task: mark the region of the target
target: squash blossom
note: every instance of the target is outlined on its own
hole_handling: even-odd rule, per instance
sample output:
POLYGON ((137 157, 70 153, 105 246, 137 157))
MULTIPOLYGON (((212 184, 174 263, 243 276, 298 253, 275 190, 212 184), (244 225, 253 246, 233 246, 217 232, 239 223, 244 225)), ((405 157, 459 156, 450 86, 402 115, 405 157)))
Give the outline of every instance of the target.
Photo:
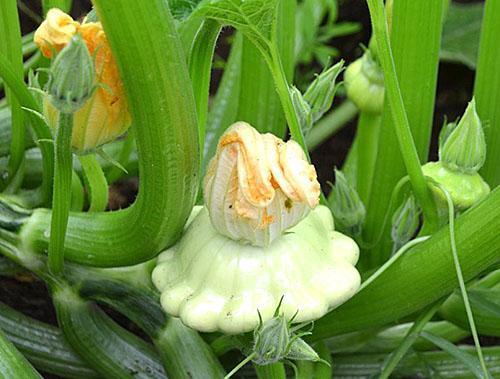
MULTIPOLYGON (((76 153, 85 153, 115 139, 126 132, 131 123, 131 118, 117 66, 100 22, 89 22, 81 24, 57 8, 52 8, 47 14, 46 19, 35 32, 34 40, 45 57, 51 58, 66 46, 74 35, 79 34, 83 39, 91 55, 95 57, 96 84, 100 84, 88 101, 74 115, 74 124, 72 136, 72 146, 76 153)), ((44 113, 52 129, 56 129, 59 111, 48 101, 47 96, 44 101, 44 113)))
POLYGON ((248 124, 239 122, 230 127, 220 139, 215 157, 210 162, 204 182, 205 207, 196 207, 182 239, 173 247, 162 253, 153 272, 153 282, 161 293, 161 305, 170 315, 181 318, 186 325, 203 332, 220 331, 227 333, 241 333, 251 331, 259 325, 259 312, 264 321, 271 319, 282 297, 280 312, 289 320, 297 313, 294 322, 303 322, 315 320, 353 296, 360 284, 360 277, 354 266, 358 261, 359 249, 352 239, 334 230, 333 218, 327 207, 319 205, 320 188, 314 166, 309 164, 300 146, 293 141, 285 142, 271 134, 261 134, 248 124))

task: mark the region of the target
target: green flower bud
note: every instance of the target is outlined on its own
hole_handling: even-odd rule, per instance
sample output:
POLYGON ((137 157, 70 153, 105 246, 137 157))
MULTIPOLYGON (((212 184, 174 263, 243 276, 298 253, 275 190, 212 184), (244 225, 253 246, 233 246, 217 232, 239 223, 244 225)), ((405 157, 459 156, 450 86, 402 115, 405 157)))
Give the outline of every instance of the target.
POLYGON ((253 361, 260 365, 265 365, 277 362, 283 359, 287 354, 289 347, 291 333, 289 329, 289 323, 285 318, 284 314, 279 314, 279 309, 281 305, 282 298, 275 312, 274 317, 263 323, 261 319, 259 327, 254 332, 254 346, 253 350, 254 356, 253 361))
MULTIPOLYGON (((457 171, 450 169, 447 165, 442 162, 429 162, 422 167, 424 175, 430 177, 437 183, 444 187, 450 196, 456 209, 459 211, 469 208, 487 196, 490 191, 489 186, 477 172, 467 173, 457 171)), ((446 198, 442 191, 434 186, 431 186, 433 193, 440 208, 447 209, 447 205, 446 198)))
POLYGON ((313 123, 317 122, 331 107, 338 84, 335 83, 338 76, 343 69, 344 61, 340 61, 340 62, 326 70, 316 77, 314 81, 309 86, 304 95, 304 99, 309 105, 311 109, 311 115, 313 123))
POLYGON ((370 51, 366 51, 363 56, 348 66, 344 75, 344 81, 349 99, 354 102, 361 111, 374 114, 381 114, 383 107, 385 90, 383 72, 370 51))
POLYGON ((294 85, 290 89, 290 93, 292 100, 293 105, 301 127, 301 129, 304 135, 307 135, 313 125, 311 109, 310 105, 305 101, 303 96, 301 92, 294 85))
POLYGON ((354 187, 350 185, 341 171, 335 170, 336 181, 334 186, 332 186, 332 191, 329 197, 330 208, 333 214, 336 225, 340 231, 352 236, 359 235, 365 218, 366 213, 364 205, 354 187))
POLYGON ((420 223, 419 216, 420 212, 414 196, 409 196, 399 207, 395 212, 392 219, 391 237, 394 243, 393 250, 395 252, 409 241, 416 233, 420 223))
POLYGON ((484 163, 486 156, 486 144, 481 122, 477 113, 474 98, 469 104, 463 116, 457 125, 445 140, 440 151, 440 161, 452 170, 467 173, 474 173, 478 171, 484 163))
POLYGON ((70 43, 61 50, 54 60, 50 69, 50 79, 48 85, 48 92, 50 101, 60 112, 67 113, 73 113, 82 107, 92 94, 95 87, 95 71, 93 62, 86 45, 81 36, 76 35, 71 38, 70 43))
POLYGON ((439 151, 442 151, 442 149, 446 141, 452 132, 456 129, 458 123, 454 122, 448 123, 445 121, 444 125, 443 125, 439 134, 439 151))

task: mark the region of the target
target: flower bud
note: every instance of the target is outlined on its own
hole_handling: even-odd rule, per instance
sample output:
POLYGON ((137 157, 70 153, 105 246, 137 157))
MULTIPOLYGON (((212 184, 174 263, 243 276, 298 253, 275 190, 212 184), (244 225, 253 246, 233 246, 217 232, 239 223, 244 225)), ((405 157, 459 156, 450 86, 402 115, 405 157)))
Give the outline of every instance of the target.
POLYGON ((445 121, 443 125, 439 134, 439 151, 442 151, 444 144, 451 133, 455 130, 457 126, 457 122, 453 122, 449 123, 445 121))
POLYGON ((331 107, 338 84, 335 83, 338 76, 343 69, 344 61, 340 61, 340 62, 316 76, 315 80, 310 84, 304 95, 304 99, 309 105, 311 109, 311 117, 313 123, 317 122, 331 107))
POLYGON ((317 178, 315 169, 308 161, 301 147, 294 141, 285 142, 271 134, 261 134, 248 124, 243 122, 239 122, 232 125, 220 139, 215 157, 210 162, 205 179, 204 188, 205 201, 212 224, 219 233, 237 241, 245 241, 256 246, 267 246, 286 230, 294 226, 308 214, 319 202, 320 187, 317 178))
POLYGON ((346 70, 344 76, 344 82, 346 87, 348 98, 355 103, 358 108, 363 112, 375 114, 381 114, 383 107, 385 90, 383 73, 379 65, 373 57, 371 52, 367 50, 363 56, 349 65, 346 70))
MULTIPOLYGON (((477 172, 467 173, 452 170, 442 162, 430 162, 421 167, 424 175, 429 177, 444 188, 449 194, 457 211, 462 211, 474 205, 487 196, 490 191, 489 186, 477 172)), ((441 189, 431 186, 433 192, 438 204, 441 209, 447 209, 447 202, 446 198, 441 189)))
POLYGON ((481 122, 477 113, 474 98, 469 104, 464 114, 457 125, 451 132, 442 145, 440 152, 440 161, 452 170, 471 174, 478 172, 484 163, 486 156, 486 144, 481 122))
POLYGON ((64 113, 73 113, 80 109, 83 105, 91 96, 94 88, 95 76, 94 64, 87 48, 80 35, 74 35, 67 46, 62 49, 53 62, 50 69, 50 79, 48 85, 48 92, 50 101, 57 110, 64 113))
POLYGON ((293 85, 290 89, 290 93, 292 100, 293 105, 299 121, 301 129, 304 135, 307 135, 313 125, 311 109, 310 105, 305 101, 303 96, 301 92, 293 85))
MULTIPOLYGON (((119 137, 126 132, 131 123, 131 119, 121 79, 119 75, 118 69, 100 22, 89 22, 95 18, 91 15, 84 24, 73 21, 71 17, 58 10, 54 9, 49 11, 47 18, 37 31, 35 41, 46 57, 52 57, 52 53, 60 51, 70 40, 76 34, 81 35, 90 55, 94 57, 94 63, 96 75, 93 85, 97 88, 85 104, 74 115, 74 124, 72 138, 72 147, 79 154, 96 148, 119 137)), ((44 103, 44 113, 51 127, 55 130, 59 113, 59 111, 47 98, 44 103)))
POLYGON ((419 216, 420 212, 414 196, 409 196, 399 207, 395 212, 392 219, 391 237, 394 243, 393 251, 395 252, 409 241, 415 235, 420 224, 419 216))
POLYGON ((254 346, 253 351, 255 355, 253 359, 254 362, 260 365, 265 365, 277 362, 283 359, 286 355, 288 351, 290 340, 290 334, 289 325, 284 316, 275 314, 275 316, 260 325, 254 332, 254 346))
POLYGON ((336 226, 338 230, 352 236, 356 236, 360 234, 366 213, 365 208, 355 188, 350 185, 342 172, 335 169, 335 175, 336 181, 334 186, 332 186, 332 191, 329 197, 330 208, 333 214, 336 226))

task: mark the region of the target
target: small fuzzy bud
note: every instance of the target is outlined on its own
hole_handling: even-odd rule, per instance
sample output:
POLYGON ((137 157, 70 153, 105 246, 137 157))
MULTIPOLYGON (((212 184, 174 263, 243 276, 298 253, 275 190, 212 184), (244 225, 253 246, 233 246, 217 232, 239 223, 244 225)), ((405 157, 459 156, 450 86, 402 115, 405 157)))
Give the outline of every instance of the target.
POLYGON ((289 324, 283 315, 278 315, 263 323, 256 331, 254 337, 254 356, 253 361, 260 365, 265 365, 277 362, 283 359, 286 355, 289 347, 290 337, 289 324))
POLYGON ((440 161, 452 170, 467 173, 477 173, 484 163, 486 156, 486 144, 481 122, 477 113, 474 98, 469 104, 464 114, 457 125, 451 132, 444 142, 440 151, 440 161))
POLYGON ((365 208, 355 188, 350 185, 341 171, 335 170, 335 175, 336 181, 329 198, 330 207, 333 214, 336 225, 339 231, 343 232, 352 236, 356 236, 360 234, 366 213, 365 208))
POLYGON ((305 101, 303 96, 301 92, 294 85, 290 89, 290 93, 292 100, 293 105, 300 124, 301 129, 304 135, 307 135, 313 125, 311 109, 310 105, 305 101))
POLYGON ((51 103, 61 112, 66 113, 73 113, 80 109, 91 96, 95 87, 95 71, 93 62, 86 45, 80 35, 75 35, 67 46, 63 48, 53 61, 50 71, 50 79, 48 85, 48 91, 51 103))
POLYGON ((326 70, 316 77, 314 81, 309 86, 304 95, 304 99, 309 105, 311 109, 311 117, 313 123, 317 122, 331 107, 338 85, 336 82, 338 76, 344 67, 344 61, 340 61, 340 62, 326 70))
POLYGON ((409 241, 416 233, 420 223, 419 218, 420 211, 414 196, 409 196, 399 207, 395 212, 392 219, 391 237, 394 243, 393 251, 395 252, 409 241))
POLYGON ((354 102, 361 111, 373 114, 380 114, 383 108, 385 88, 384 87, 384 79, 382 70, 370 51, 366 51, 363 56, 349 65, 346 70, 344 76, 344 81, 349 99, 354 102))

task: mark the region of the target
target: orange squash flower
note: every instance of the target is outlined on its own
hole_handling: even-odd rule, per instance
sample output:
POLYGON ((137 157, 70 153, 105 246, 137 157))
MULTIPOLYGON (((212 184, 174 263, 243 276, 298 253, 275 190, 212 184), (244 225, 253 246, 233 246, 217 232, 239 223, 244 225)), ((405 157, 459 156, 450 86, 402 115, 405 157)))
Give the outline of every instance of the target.
MULTIPOLYGON (((101 84, 83 107, 74 114, 74 124, 72 140, 73 149, 77 152, 82 153, 92 150, 115 139, 126 132, 131 123, 131 118, 122 83, 115 60, 100 22, 79 23, 57 8, 52 8, 47 14, 46 20, 42 23, 35 33, 34 40, 44 56, 51 58, 69 43, 72 36, 79 33, 85 42, 91 55, 95 56, 96 82, 101 84)), ((46 98, 44 105, 44 112, 51 127, 56 128, 59 113, 46 98)))

